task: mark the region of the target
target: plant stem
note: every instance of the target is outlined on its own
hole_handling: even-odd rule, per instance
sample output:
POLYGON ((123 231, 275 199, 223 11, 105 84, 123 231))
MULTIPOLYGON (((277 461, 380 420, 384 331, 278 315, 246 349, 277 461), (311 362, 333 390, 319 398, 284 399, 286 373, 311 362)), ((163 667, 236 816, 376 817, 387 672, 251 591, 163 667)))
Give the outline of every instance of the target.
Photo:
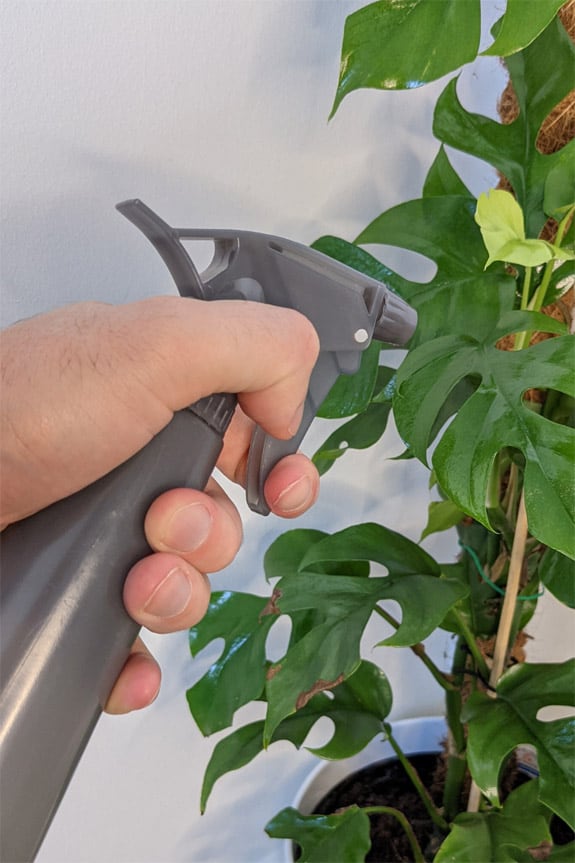
POLYGON ((446 762, 446 773, 443 794, 443 814, 447 821, 452 821, 459 811, 462 788, 466 773, 467 766, 466 749, 466 739, 461 719, 462 697, 461 688, 464 682, 466 666, 468 655, 464 639, 459 635, 454 653, 452 665, 452 672, 453 680, 457 687, 456 692, 447 692, 445 698, 448 729, 448 756, 446 762))
POLYGON ((521 310, 527 309, 530 297, 530 290, 532 274, 532 267, 526 267, 523 285, 521 303, 521 310))
POLYGON ((417 772, 408 760, 392 734, 391 727, 388 723, 384 723, 384 728, 389 741, 393 749, 406 772, 414 787, 418 793, 428 813, 434 824, 441 830, 446 833, 449 831, 449 825, 437 810, 429 794, 423 784, 417 772))
POLYGON ((478 647, 476 640, 471 630, 462 615, 456 610, 452 608, 452 612, 456 619, 462 635, 473 658, 476 664, 478 673, 486 680, 489 674, 489 670, 486 662, 478 647))
MULTIPOLYGON (((415 655, 421 660, 431 673, 435 680, 447 691, 452 691, 456 688, 447 677, 435 664, 426 653, 425 646, 421 643, 415 645, 411 645, 410 648, 415 655)), ((397 630, 401 624, 391 614, 378 606, 374 607, 378 614, 397 630)))
POLYGON ((370 806, 362 809, 367 815, 374 814, 385 814, 393 816, 400 824, 405 832, 412 850, 414 863, 425 863, 422 851, 412 828, 407 819, 402 812, 392 807, 382 806, 370 806))
MULTIPOLYGON (((528 527, 524 491, 522 491, 518 509, 514 540, 512 548, 505 594, 495 644, 493 660, 489 682, 491 687, 489 694, 495 697, 495 690, 498 682, 504 670, 510 645, 510 639, 516 607, 528 533, 528 527)), ((472 812, 478 811, 480 799, 480 792, 474 781, 471 788, 467 811, 472 812)))

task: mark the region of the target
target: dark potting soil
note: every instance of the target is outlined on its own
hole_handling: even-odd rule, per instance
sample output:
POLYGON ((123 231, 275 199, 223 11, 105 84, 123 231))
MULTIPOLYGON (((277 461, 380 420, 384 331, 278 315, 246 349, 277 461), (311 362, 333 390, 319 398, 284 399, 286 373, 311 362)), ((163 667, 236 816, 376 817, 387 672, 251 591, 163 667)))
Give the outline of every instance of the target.
MULTIPOLYGON (((356 772, 340 782, 316 806, 314 812, 318 814, 330 814, 342 808, 355 804, 361 807, 374 806, 388 806, 398 809, 407 816, 426 860, 432 861, 444 837, 435 827, 399 761, 391 760, 384 762, 379 762, 356 772)), ((367 863, 412 863, 413 855, 404 831, 397 819, 389 815, 370 815, 371 831, 371 849, 365 859, 367 863)), ((437 754, 411 755, 410 760, 437 806, 441 806, 441 800, 444 772, 444 760, 437 754)), ((573 841, 575 834, 568 825, 554 816, 551 822, 551 833, 555 844, 562 845, 573 841)), ((504 779, 503 795, 529 778, 512 767, 504 779)))
MULTIPOLYGON (((360 770, 343 780, 326 795, 315 808, 316 814, 330 814, 341 808, 355 804, 361 807, 372 806, 391 806, 406 814, 426 858, 432 859, 441 841, 419 797, 415 791, 401 764, 396 759, 385 762, 380 762, 360 770)), ((403 863, 414 860, 404 829, 392 815, 370 815, 372 848, 365 859, 371 863, 403 863)), ((437 754, 411 756, 410 760, 427 788, 432 788, 438 760, 437 754)))

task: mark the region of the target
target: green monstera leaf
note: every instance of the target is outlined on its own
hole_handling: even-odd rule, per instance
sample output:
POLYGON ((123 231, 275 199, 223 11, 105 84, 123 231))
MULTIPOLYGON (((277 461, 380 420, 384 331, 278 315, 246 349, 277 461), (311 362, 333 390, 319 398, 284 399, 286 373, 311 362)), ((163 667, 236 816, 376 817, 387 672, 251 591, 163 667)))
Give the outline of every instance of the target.
POLYGON ((494 804, 498 805, 498 782, 501 765, 517 745, 530 744, 536 747, 540 774, 539 800, 573 827, 575 820, 572 802, 575 791, 575 760, 572 753, 575 740, 575 717, 546 721, 536 718, 542 707, 557 705, 575 707, 575 659, 562 663, 520 664, 509 669, 500 680, 495 699, 481 692, 473 692, 464 708, 463 719, 468 722, 468 760, 473 777, 483 792, 494 804))
POLYGON ((326 861, 345 861, 345 863, 363 863, 371 846, 369 817, 363 810, 354 805, 337 814, 304 816, 291 807, 281 810, 266 826, 266 831, 271 838, 291 839, 301 847, 300 863, 326 863, 326 861))
MULTIPOLYGON (((497 340, 506 333, 531 328, 532 317, 521 312, 506 313, 510 299, 505 288, 486 305, 484 297, 469 295, 467 299, 468 324, 465 328, 423 344, 411 352, 399 369, 394 411, 400 434, 420 459, 425 461, 440 407, 458 382, 464 378, 473 377, 478 383, 475 393, 467 400, 441 438, 433 454, 433 466, 441 487, 457 506, 486 526, 490 526, 486 503, 488 483, 497 453, 507 447, 519 450, 525 458, 525 496, 530 532, 542 542, 571 557, 575 556, 574 476, 572 466, 575 449, 575 431, 534 412, 522 397, 529 388, 549 389, 572 395, 575 391, 572 369, 574 357, 574 339, 568 335, 547 340, 521 351, 501 351, 496 346, 497 340)), ((566 331, 542 316, 537 316, 537 328, 553 332, 566 331)))
POLYGON ((509 863, 518 859, 515 855, 516 850, 525 851, 551 839, 548 826, 549 815, 537 801, 538 782, 532 781, 520 787, 510 794, 501 810, 491 810, 475 813, 463 813, 456 817, 449 835, 434 858, 434 863, 449 863, 475 860, 484 863, 509 863))
POLYGON ((281 721, 305 705, 319 692, 334 689, 353 674, 360 665, 360 641, 367 622, 377 604, 384 599, 394 599, 400 606, 404 616, 395 633, 381 644, 409 646, 420 642, 439 626, 449 610, 467 594, 467 587, 456 580, 442 577, 437 563, 415 543, 379 525, 367 524, 352 527, 323 539, 311 546, 299 564, 300 574, 282 578, 276 585, 269 608, 274 612, 301 619, 301 615, 317 612, 309 621, 308 630, 302 630, 297 641, 292 641, 286 655, 272 666, 267 674, 266 695, 268 703, 265 738, 268 743, 281 721), (335 567, 340 574, 344 571, 345 560, 375 561, 387 567, 389 575, 382 577, 359 577, 323 574, 326 566, 335 567))
POLYGON ((566 0, 507 0, 506 14, 500 20, 495 41, 482 53, 486 55, 507 56, 521 50, 533 42, 552 20, 566 0))
POLYGON ((480 0, 468 0, 463 4, 458 0, 404 0, 400 3, 379 0, 361 8, 346 18, 342 50, 339 80, 331 117, 345 96, 358 88, 397 89, 411 89, 437 79, 474 59, 478 52, 480 33, 480 0))
POLYGON ((207 613, 201 622, 189 631, 190 652, 195 656, 215 639, 225 638, 225 646, 218 660, 213 663, 208 673, 187 691, 188 705, 196 723, 205 736, 230 726, 236 710, 243 705, 261 696, 265 683, 266 665, 265 644, 270 629, 275 621, 274 617, 265 614, 268 602, 266 598, 226 591, 213 593, 207 613))
POLYGON ((561 162, 569 163, 573 158, 574 141, 568 145, 570 155, 561 151, 547 155, 542 154, 535 145, 540 128, 549 113, 575 86, 575 48, 560 22, 556 20, 526 49, 507 58, 507 66, 519 103, 519 115, 509 126, 467 111, 458 100, 455 79, 449 82, 436 104, 433 128, 435 136, 444 143, 485 161, 497 168, 510 182, 525 216, 526 235, 530 237, 537 237, 546 219, 543 201, 547 175, 561 162))
MULTIPOLYGON (((363 661, 352 676, 333 690, 332 698, 321 692, 316 695, 302 708, 279 724, 271 738, 270 744, 280 740, 288 741, 299 749, 316 722, 323 717, 329 717, 335 726, 331 739, 323 746, 310 751, 325 759, 338 759, 351 757, 360 751, 378 734, 383 732, 383 722, 388 715, 392 705, 392 695, 390 685, 384 673, 372 663, 363 661)), ((239 769, 251 761, 264 750, 264 720, 259 720, 235 730, 216 745, 206 769, 201 794, 201 810, 205 810, 208 799, 217 780, 227 773, 239 769)))

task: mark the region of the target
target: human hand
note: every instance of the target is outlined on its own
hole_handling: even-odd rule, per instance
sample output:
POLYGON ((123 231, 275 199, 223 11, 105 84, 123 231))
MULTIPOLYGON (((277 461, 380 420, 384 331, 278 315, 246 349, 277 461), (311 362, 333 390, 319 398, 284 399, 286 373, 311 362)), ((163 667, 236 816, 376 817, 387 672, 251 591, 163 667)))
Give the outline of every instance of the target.
MULTIPOLYGON (((209 303, 175 297, 160 297, 122 306, 88 303, 71 306, 15 324, 2 333, 2 413, 0 463, 2 474, 0 526, 5 527, 90 484, 137 452, 170 421, 174 412, 213 392, 237 392, 239 405, 225 439, 218 467, 233 481, 244 483, 249 444, 254 420, 276 437, 291 438, 299 425, 309 377, 318 352, 317 335, 307 320, 294 311, 245 302, 224 301, 209 303)), ((125 608, 138 623, 156 632, 171 632, 194 625, 204 615, 210 597, 207 574, 227 566, 236 554, 243 537, 239 513, 213 478, 204 492, 176 488, 160 496, 151 506, 145 520, 145 533, 153 553, 136 564, 127 575, 124 591, 125 608)), ((269 475, 265 488, 266 501, 275 514, 290 518, 303 513, 315 500, 318 489, 317 471, 302 454, 284 458, 269 475)), ((160 669, 139 639, 108 700, 107 712, 122 713, 148 705, 156 697, 160 682, 160 669)))

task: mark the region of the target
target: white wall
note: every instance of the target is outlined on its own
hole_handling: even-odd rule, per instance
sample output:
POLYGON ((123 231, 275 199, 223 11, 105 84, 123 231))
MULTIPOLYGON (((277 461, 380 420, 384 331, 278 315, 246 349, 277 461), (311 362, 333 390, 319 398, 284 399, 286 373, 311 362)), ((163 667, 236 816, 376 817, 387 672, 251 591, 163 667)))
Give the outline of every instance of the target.
MULTIPOLYGON (((55 0, 5 0, 1 5, 1 309, 3 324, 62 303, 90 298, 119 303, 173 289, 162 264, 136 231, 113 210, 115 202, 138 195, 173 225, 255 229, 309 242, 324 232, 352 239, 378 212, 418 193, 436 148, 429 138, 432 104, 443 83, 408 94, 357 93, 345 100, 333 122, 326 123, 336 84, 341 36, 346 15, 363 4, 355 0, 55 0)), ((38 858, 41 863, 219 863, 280 860, 281 850, 261 833, 264 822, 289 800, 313 759, 278 748, 217 785, 206 817, 198 816, 199 786, 213 743, 203 741, 188 714, 183 692, 207 666, 207 657, 191 664, 184 635, 148 638, 164 664, 164 687, 156 704, 144 714, 101 720, 38 858)), ((384 462, 383 455, 399 453, 401 444, 391 435, 382 453, 353 456, 326 478, 319 503, 299 524, 333 530, 371 517, 417 538, 425 521, 426 472, 414 464, 384 462)), ((262 552, 283 527, 278 520, 247 517, 246 542, 235 564, 212 580, 215 585, 266 592, 261 573, 262 552)), ((388 649, 384 665, 396 685, 395 716, 441 712, 441 697, 415 662, 388 649)), ((474 106, 493 115, 503 73, 490 64, 474 106)), ((488 167, 476 166, 469 182, 476 191, 492 183, 488 167)), ((439 635, 430 648, 440 664, 449 652, 449 638, 439 635)), ((440 556, 453 555, 452 539, 439 538, 427 545, 440 556)), ((404 269, 418 265, 394 254, 387 259, 404 269)), ((307 446, 311 452, 325 430, 317 428, 307 446)), ((473 80, 469 72, 462 81, 465 92, 473 80)))

